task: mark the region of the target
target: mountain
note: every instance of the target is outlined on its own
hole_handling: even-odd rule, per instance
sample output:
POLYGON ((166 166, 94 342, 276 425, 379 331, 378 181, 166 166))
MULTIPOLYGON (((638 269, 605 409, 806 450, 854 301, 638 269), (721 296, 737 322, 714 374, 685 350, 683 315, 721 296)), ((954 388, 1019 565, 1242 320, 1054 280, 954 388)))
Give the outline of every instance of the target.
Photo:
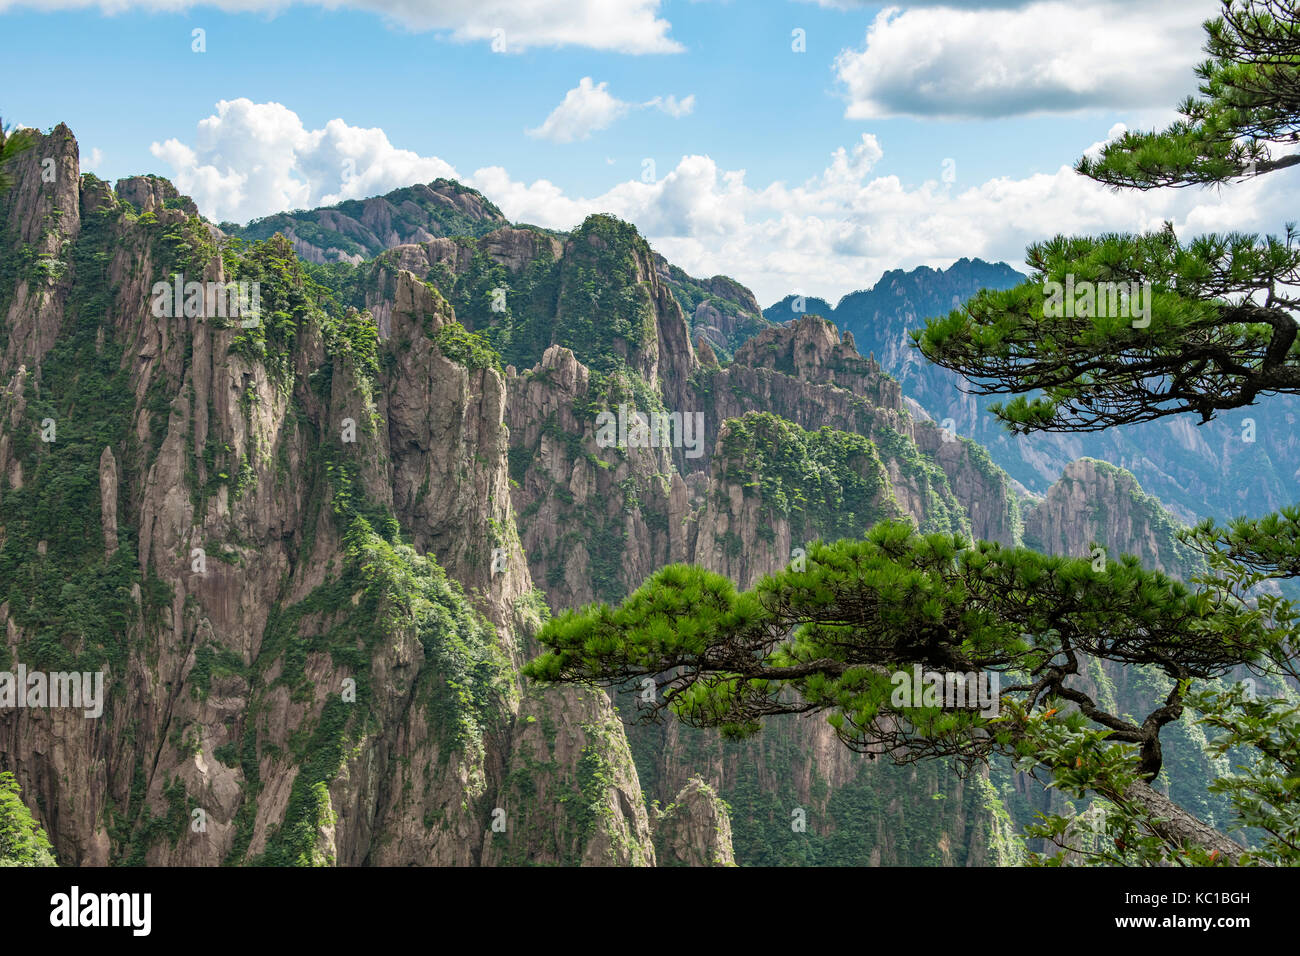
POLYGON ((1045 553, 1080 555, 1091 554, 1093 541, 1111 543, 1109 557, 1130 553, 1139 558, 1143 566, 1185 579, 1205 569, 1199 556, 1175 537, 1181 525, 1155 497, 1145 493, 1131 473, 1106 462, 1087 458, 1071 462, 1041 500, 1022 503, 1025 546, 1045 553))
MULTIPOLYGON (((823 721, 793 722, 767 736, 761 779, 726 777, 650 735, 638 736, 637 757, 606 694, 522 686, 517 670, 546 614, 598 596, 616 600, 667 560, 699 560, 749 583, 817 534, 857 533, 884 515, 911 514, 924 525, 1010 539, 1015 533, 1014 496, 974 443, 953 443, 903 409, 897 384, 820 319, 759 332, 724 369, 708 352, 701 361, 671 284, 686 285, 626 222, 594 215, 570 235, 515 227, 399 245, 362 264, 301 262, 287 237, 231 244, 154 176, 108 184, 78 172, 76 140, 59 126, 31 154, 57 157, 56 188, 46 188, 34 158, 15 164, 16 187, 0 201, 0 303, 7 333, 0 359, 0 608, 12 659, 33 668, 103 671, 109 691, 100 722, 61 710, 0 712, 0 753, 63 862, 382 864, 618 863, 759 861, 778 781, 809 810, 809 860, 988 860, 996 820, 982 785, 913 807, 917 772, 937 791, 949 778, 942 765, 904 771, 838 752, 823 721), (260 323, 157 310, 155 285, 184 280, 259 282, 260 323), (620 448, 596 441, 598 412, 622 406, 703 418, 703 443, 620 448), (858 814, 872 806, 875 829, 892 835, 915 817, 909 837, 864 845, 858 814), (750 793, 728 819, 742 852, 732 853, 720 799, 750 793), (969 511, 956 499, 955 485, 981 504, 969 511), (57 423, 57 441, 40 441, 45 420, 57 423)), ((711 294, 753 311, 752 294, 714 278, 711 294)))
POLYGON ((395 245, 446 236, 480 236, 508 223, 500 210, 478 192, 452 180, 441 179, 400 189, 379 197, 346 201, 329 207, 278 214, 255 220, 242 227, 233 223, 220 224, 225 234, 249 240, 267 239, 279 232, 290 240, 296 254, 308 262, 362 262, 395 245))
MULTIPOLYGON (((1143 487, 1188 524, 1208 515, 1221 520, 1241 514, 1260 514, 1293 503, 1300 470, 1300 404, 1293 396, 1274 396, 1198 427, 1186 415, 1094 433, 1011 436, 985 409, 1001 396, 981 397, 967 394, 968 384, 956 374, 927 362, 913 346, 908 333, 924 324, 926 318, 946 314, 983 288, 1004 289, 1024 281, 1024 276, 1005 265, 962 258, 947 270, 920 269, 888 272, 871 289, 848 294, 831 310, 820 313, 853 334, 861 350, 871 353, 900 381, 904 393, 933 418, 986 447, 995 462, 1032 493, 1043 494, 1070 462, 1086 457, 1102 460, 1130 470, 1143 487)), ((795 297, 790 295, 764 312, 771 321, 788 321, 795 297)))
MULTIPOLYGON (((1103 461, 1087 458, 1070 463, 1041 499, 1022 500, 1025 545, 1052 554, 1066 554, 1114 560, 1123 555, 1135 555, 1143 565, 1184 580, 1204 571, 1204 562, 1175 536, 1182 524, 1152 495, 1146 494, 1132 473, 1103 461)), ((1206 730, 1190 707, 1160 735, 1165 760, 1156 784, 1177 803, 1213 826, 1226 830, 1233 826, 1233 810, 1223 795, 1207 792, 1206 782, 1230 772, 1230 761, 1205 754, 1206 730)), ((1152 667, 1124 667, 1114 663, 1089 660, 1079 686, 1112 713, 1143 713, 1172 690, 1172 680, 1152 667)), ((1071 807, 1058 791, 1044 791, 1017 776, 1015 789, 1024 800, 1007 800, 1008 808, 1018 825, 1030 822, 1034 811, 1061 813, 1071 807)), ((1224 685, 1247 678, 1258 684, 1261 696, 1287 696, 1292 693, 1285 678, 1265 677, 1238 668, 1222 679, 1224 685)), ((1237 839, 1251 840, 1251 831, 1237 833, 1237 839)))
MULTIPOLYGON (((693 279, 658 257, 630 223, 596 214, 568 234, 506 223, 387 246, 363 261, 316 261, 285 235, 231 237, 204 221, 165 179, 138 176, 109 185, 79 172, 76 140, 58 126, 30 154, 56 157, 54 184, 31 156, 15 164, 16 186, 0 203, 0 618, 13 666, 104 673, 108 691, 102 719, 58 709, 0 709, 0 770, 11 770, 61 864, 661 864, 990 865, 1019 863, 1025 849, 1016 829, 1057 797, 1000 765, 960 777, 940 760, 902 767, 848 751, 821 717, 775 719, 756 739, 736 742, 676 724, 642 724, 637 692, 539 688, 519 678, 545 617, 594 600, 619 601, 665 563, 693 561, 748 588, 815 540, 858 536, 882 518, 908 517, 920 528, 1074 553, 1092 543, 1178 568, 1174 519, 1125 472, 1086 460, 1028 498, 975 440, 947 433, 906 396, 907 366, 895 377, 831 322, 810 312, 762 318, 750 292, 729 278, 693 279), (258 282, 262 308, 256 322, 158 306, 175 280, 258 282), (668 429, 612 442, 606 430, 642 412, 668 429)), ((1191 730, 1168 746, 1170 791, 1204 794, 1205 764, 1191 730)), ((1140 704, 1160 691, 1149 675, 1095 670, 1099 696, 1140 704)), ((951 302, 980 277, 975 272, 932 295, 951 302)), ((931 295, 899 273, 903 298, 931 295)))
POLYGON ((707 279, 695 279, 655 253, 654 261, 661 278, 672 292, 688 321, 694 343, 707 342, 710 351, 723 361, 729 361, 741 344, 774 323, 763 316, 763 311, 750 291, 730 277, 720 275, 707 279))
MULTIPOLYGON (((278 233, 287 237, 299 257, 311 264, 342 263, 359 264, 392 248, 440 239, 477 239, 511 226, 497 206, 477 191, 452 180, 440 179, 364 200, 351 200, 329 207, 278 214, 258 219, 244 226, 224 221, 219 228, 226 235, 251 241, 264 240, 278 233)), ((727 361, 742 342, 770 324, 750 291, 726 275, 698 280, 654 253, 652 262, 663 283, 671 290, 686 315, 693 341, 706 340, 717 354, 727 361)), ((460 302, 461 311, 491 309, 493 286, 480 281, 491 266, 480 261, 471 277, 478 300, 460 302)), ((166 202, 188 202, 188 212, 197 212, 189 198, 181 197, 169 182, 158 179, 166 202)), ((560 233, 531 226, 524 229, 539 240, 560 238, 560 233)), ((530 255, 530 250, 522 247, 510 255, 530 255)), ((521 234, 513 229, 501 235, 507 238, 521 234)))
MULTIPOLYGON (((438 292, 400 270, 356 287, 373 311, 347 309, 308 276, 288 241, 280 236, 239 249, 223 242, 163 180, 144 176, 109 185, 80 171, 72 132, 60 125, 13 165, 16 186, 0 199, 0 384, 0 622, 6 630, 6 660, 35 672, 103 674, 106 699, 98 719, 62 707, 0 709, 0 759, 45 829, 61 864, 465 864, 498 862, 648 864, 656 861, 653 828, 622 727, 605 695, 524 687, 517 674, 532 634, 548 612, 523 560, 511 505, 506 378, 478 349, 438 292), (255 323, 162 305, 154 287, 177 278, 186 282, 258 282, 262 309, 255 323), (41 157, 54 158, 54 182, 42 178, 41 157)), ((687 852, 682 834, 704 833, 722 811, 693 789, 673 817, 673 852, 708 861, 731 858, 720 836, 687 852)))

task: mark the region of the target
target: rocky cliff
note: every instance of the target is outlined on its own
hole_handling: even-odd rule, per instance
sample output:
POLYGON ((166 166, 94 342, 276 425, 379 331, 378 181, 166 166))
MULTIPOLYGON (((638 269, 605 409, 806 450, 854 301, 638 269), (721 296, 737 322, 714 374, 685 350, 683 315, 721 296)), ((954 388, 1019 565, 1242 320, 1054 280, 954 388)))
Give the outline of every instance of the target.
POLYGON ((0 313, 4 318, 0 384, 0 615, 9 669, 102 672, 108 697, 99 720, 70 709, 31 707, 0 711, 0 766, 13 771, 63 864, 461 864, 535 861, 646 865, 656 858, 649 817, 621 726, 604 694, 523 690, 516 671, 525 644, 547 611, 520 548, 511 493, 506 375, 493 362, 482 362, 449 302, 400 267, 358 276, 352 289, 365 308, 347 306, 307 274, 288 241, 276 238, 240 249, 226 244, 165 181, 145 176, 108 185, 78 171, 78 147, 66 127, 56 127, 13 165, 17 185, 0 200, 0 313), (201 294, 190 308, 164 294, 178 276, 181 283, 257 282, 260 313, 214 314, 201 294))
POLYGON ((660 256, 654 255, 654 262, 660 277, 670 288, 690 327, 693 340, 706 342, 710 350, 725 360, 729 359, 740 345, 773 323, 764 317, 761 307, 748 289, 729 277, 720 275, 707 279, 695 279, 660 256))
POLYGON ((1106 462, 1087 458, 1070 463, 1041 500, 1026 502, 1023 509, 1024 545, 1049 554, 1085 556, 1094 552, 1094 542, 1112 559, 1129 553, 1138 557, 1143 566, 1187 579, 1201 567, 1196 555, 1175 537, 1180 524, 1155 497, 1146 494, 1131 473, 1106 462))
POLYGON ((711 787, 696 776, 689 781, 671 804, 656 813, 655 844, 660 866, 734 866, 729 815, 711 787))
POLYGON ((499 209, 475 191, 450 180, 440 179, 428 184, 419 184, 367 199, 346 201, 331 207, 271 215, 242 226, 232 223, 220 224, 227 234, 252 240, 267 239, 279 232, 289 239, 297 255, 311 263, 342 262, 360 263, 395 245, 429 240, 440 236, 479 235, 507 224, 499 209))

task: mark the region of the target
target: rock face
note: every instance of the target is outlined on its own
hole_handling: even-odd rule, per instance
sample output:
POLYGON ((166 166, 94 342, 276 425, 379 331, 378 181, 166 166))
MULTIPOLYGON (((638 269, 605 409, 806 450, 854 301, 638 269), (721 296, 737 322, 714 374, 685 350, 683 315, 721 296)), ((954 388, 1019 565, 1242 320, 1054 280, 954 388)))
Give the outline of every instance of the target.
POLYGON ((4 352, 6 368, 18 365, 17 356, 37 356, 36 367, 61 330, 64 306, 70 287, 64 251, 79 238, 81 226, 81 204, 79 200, 79 150, 70 130, 61 123, 28 150, 23 161, 10 165, 32 170, 28 175, 16 176, 7 200, 11 211, 6 226, 8 244, 21 258, 13 261, 12 292, 8 295, 4 315, 8 337, 4 352))
MULTIPOLYGON (((511 498, 505 376, 468 349, 452 305, 406 269, 369 272, 355 288, 362 311, 312 298, 288 242, 277 239, 223 259, 211 231, 163 179, 124 179, 116 193, 78 169, 76 140, 60 125, 13 165, 16 187, 0 199, 0 308, 7 334, 0 361, 0 605, 5 662, 37 670, 102 672, 108 700, 99 720, 72 709, 7 709, 0 713, 0 768, 13 771, 64 865, 232 863, 413 865, 536 862, 653 864, 648 814, 621 724, 604 694, 523 690, 516 668, 546 609, 523 557, 511 498), (176 275, 184 282, 258 281, 263 311, 252 325, 168 301, 176 275), (542 821, 529 786, 551 795, 542 821)), ((517 264, 549 241, 502 232, 493 239, 495 254, 517 264)), ((397 214, 371 202, 355 220, 377 237, 401 235, 397 214)), ((491 221, 493 210, 450 184, 432 190, 463 216, 491 221)))
POLYGON ((1082 459, 1068 464, 1059 480, 1050 487, 1044 498, 1024 509, 1024 535, 1026 546, 1051 554, 1086 556, 1092 553, 1094 541, 1113 559, 1124 553, 1136 555, 1144 566, 1187 578, 1198 567, 1194 554, 1175 538, 1178 524, 1156 498, 1145 494, 1131 473, 1097 459, 1082 459))
MULTIPOLYGON (((607 865, 655 865, 655 847, 650 838, 650 823, 634 764, 621 725, 602 691, 567 689, 550 695, 529 694, 522 707, 516 725, 498 814, 484 850, 484 864, 607 865)), ((699 807, 701 815, 713 808, 699 807)))
POLYGON ((118 546, 117 524, 118 478, 116 461, 113 455, 111 447, 105 447, 100 460, 101 523, 103 527, 105 558, 111 559, 118 546))
POLYGON ((350 200, 331 207, 302 212, 276 214, 240 227, 232 223, 222 224, 226 233, 248 239, 266 239, 280 231, 290 240, 297 255, 310 262, 361 262, 399 244, 424 242, 442 236, 480 235, 508 224, 498 208, 476 191, 449 180, 441 179, 363 200, 350 200))
POLYGON ((671 804, 659 814, 655 824, 654 840, 659 866, 734 866, 729 814, 714 790, 698 777, 692 777, 671 804))
POLYGON ((157 176, 136 176, 119 180, 115 186, 114 191, 120 200, 131 204, 142 214, 152 213, 156 214, 165 209, 178 209, 188 216, 198 215, 198 210, 192 199, 181 194, 170 181, 157 176))
POLYGON ((687 321, 693 339, 702 339, 723 358, 729 358, 741 344, 770 325, 750 290, 729 277, 720 275, 707 279, 694 279, 656 254, 653 258, 656 271, 661 281, 670 288, 687 321))

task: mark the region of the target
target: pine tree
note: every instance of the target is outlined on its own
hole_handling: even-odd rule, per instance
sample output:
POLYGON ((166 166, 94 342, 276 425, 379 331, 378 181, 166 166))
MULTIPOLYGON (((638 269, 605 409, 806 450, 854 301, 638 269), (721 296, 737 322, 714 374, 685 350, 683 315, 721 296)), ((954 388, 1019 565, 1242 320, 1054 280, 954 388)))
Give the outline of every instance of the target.
POLYGON ((693 726, 715 727, 731 737, 752 734, 771 715, 824 712, 844 744, 863 753, 888 755, 899 763, 946 756, 969 768, 1001 753, 1054 771, 1059 786, 1084 785, 1118 803, 1141 808, 1167 846, 1238 860, 1243 848, 1175 806, 1148 783, 1161 769, 1160 730, 1179 717, 1191 681, 1215 678, 1268 652, 1273 634, 1227 594, 1193 590, 1127 557, 1100 567, 1090 558, 1055 557, 942 534, 921 535, 905 522, 883 522, 861 539, 810 546, 804 570, 785 569, 740 594, 724 576, 680 564, 661 569, 616 609, 601 604, 555 617, 538 636, 550 650, 525 666, 526 675, 544 681, 654 688, 646 718, 666 712, 693 726), (1173 679, 1174 691, 1139 721, 1109 713, 1077 685, 1088 658, 1156 667, 1173 679), (914 668, 941 675, 1001 675, 993 701, 964 689, 961 699, 915 699, 914 668))
POLYGON ((13 773, 3 772, 0 776, 0 867, 13 866, 54 866, 50 842, 20 798, 18 785, 13 773))
POLYGON ((5 173, 4 167, 19 154, 34 145, 35 139, 31 131, 27 130, 12 131, 11 127, 6 127, 0 120, 0 195, 12 187, 12 178, 5 173))

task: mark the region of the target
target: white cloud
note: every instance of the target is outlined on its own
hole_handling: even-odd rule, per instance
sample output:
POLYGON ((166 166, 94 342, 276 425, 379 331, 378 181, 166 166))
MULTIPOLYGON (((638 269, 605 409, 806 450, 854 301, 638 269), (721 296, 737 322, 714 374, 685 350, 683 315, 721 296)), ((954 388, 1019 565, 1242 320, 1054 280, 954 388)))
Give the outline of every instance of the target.
POLYGON ((643 105, 648 108, 658 109, 674 118, 678 118, 688 115, 694 111, 695 99, 693 94, 687 96, 680 101, 672 94, 665 96, 657 96, 643 105))
POLYGON ((393 147, 382 130, 349 126, 340 119, 331 120, 321 129, 308 131, 295 113, 278 103, 255 103, 243 98, 217 103, 217 113, 200 121, 193 148, 174 139, 151 145, 152 154, 173 166, 177 188, 193 197, 207 216, 215 220, 243 221, 273 212, 331 204, 350 198, 363 198, 417 182, 455 176, 455 170, 444 161, 393 147))
MULTIPOLYGON (((706 155, 687 155, 655 182, 627 179, 592 197, 571 195, 545 178, 525 184, 500 166, 482 168, 465 177, 440 158, 422 156, 393 146, 381 130, 351 127, 336 118, 318 130, 306 130, 296 115, 280 104, 239 100, 219 103, 216 114, 201 121, 193 147, 173 139, 154 147, 155 154, 173 165, 175 182, 209 218, 243 220, 273 212, 372 195, 441 176, 460 179, 493 200, 511 220, 568 230, 594 212, 609 212, 635 223, 658 251, 694 275, 728 274, 751 287, 764 304, 793 291, 831 298, 871 285, 886 269, 946 265, 964 256, 1021 263, 1026 244, 1058 235, 1158 229, 1167 218, 1184 237, 1211 230, 1276 231, 1276 211, 1295 207, 1297 198, 1284 173, 1219 190, 1163 190, 1116 193, 1074 173, 1069 166, 1019 179, 1000 177, 969 185, 931 180, 910 188, 894 176, 872 176, 884 150, 871 133, 829 155, 822 171, 799 184, 750 185, 744 169, 726 170, 706 155)), ((1107 140, 1122 131, 1112 126, 1107 140)))
POLYGON ((525 131, 531 136, 550 140, 557 143, 566 143, 588 139, 592 133, 606 128, 633 109, 657 109, 674 118, 679 118, 690 114, 694 110, 695 98, 693 93, 680 100, 675 95, 657 96, 642 104, 634 104, 618 99, 608 92, 608 82, 594 84, 591 77, 582 77, 578 86, 568 91, 560 104, 551 112, 540 126, 525 131))
MULTIPOLYGON (((254 12, 275 15, 294 5, 356 9, 375 13, 400 26, 416 31, 447 31, 457 41, 482 41, 503 40, 507 52, 534 47, 576 46, 634 54, 679 52, 684 48, 668 35, 672 24, 658 16, 662 0, 209 0, 206 4, 230 13, 254 12)), ((22 8, 50 11, 97 8, 110 15, 136 9, 154 12, 185 12, 195 6, 194 0, 0 0, 0 11, 22 8)))
POLYGON ((986 117, 1065 112, 1099 107, 1122 108, 1171 107, 1195 88, 1194 66, 1205 38, 1200 24, 1219 9, 1218 0, 1150 0, 1140 4, 1098 0, 1049 0, 1019 4, 967 4, 883 9, 871 23, 862 48, 842 50, 833 66, 847 99, 846 116, 854 120, 893 116, 986 117))
POLYGON ((547 117, 539 127, 527 130, 529 135, 559 143, 565 143, 588 138, 593 132, 606 128, 632 108, 629 104, 614 97, 607 91, 608 83, 593 84, 592 77, 582 77, 578 86, 568 91, 563 100, 547 117))
POLYGON ((840 147, 832 153, 832 162, 823 174, 823 181, 828 187, 835 184, 850 186, 859 182, 883 156, 883 151, 873 134, 863 133, 859 143, 849 152, 844 147, 840 147))
POLYGON ((86 171, 93 171, 99 168, 103 161, 103 156, 102 151, 98 148, 92 148, 89 158, 83 158, 81 162, 81 168, 86 171))

